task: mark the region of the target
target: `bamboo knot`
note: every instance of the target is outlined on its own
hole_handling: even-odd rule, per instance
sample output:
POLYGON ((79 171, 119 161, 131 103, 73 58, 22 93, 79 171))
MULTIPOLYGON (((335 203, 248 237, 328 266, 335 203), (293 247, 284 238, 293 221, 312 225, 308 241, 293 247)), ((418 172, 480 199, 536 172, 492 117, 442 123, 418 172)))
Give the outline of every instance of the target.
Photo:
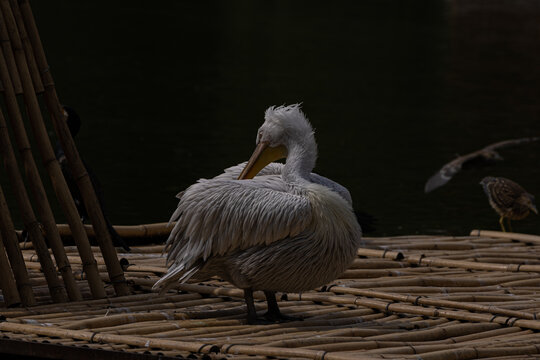
POLYGON ((330 292, 332 287, 338 286, 338 284, 332 284, 327 287, 323 287, 321 290, 321 292, 330 292))
POLYGON ((75 182, 78 183, 80 182, 78 181, 86 177, 89 177, 88 173, 85 169, 81 174, 76 177, 75 178, 75 182))
POLYGON ((110 278, 110 283, 114 285, 115 284, 122 284, 122 283, 126 284, 129 282, 124 278, 123 274, 118 275, 112 276, 110 278))
POLYGON ((94 337, 99 333, 95 332, 92 332, 92 334, 89 340, 90 343, 94 343, 94 337))
POLYGON ((323 351, 319 352, 318 352, 315 357, 315 360, 324 360, 326 355, 329 352, 327 351, 323 351), (322 354, 320 353, 322 352, 322 354))
POLYGON ((197 351, 197 353, 219 353, 220 349, 219 347, 213 344, 203 344, 197 351), (206 346, 210 347, 208 350, 204 351, 203 350, 206 346))
POLYGON ((514 326, 515 322, 520 319, 514 317, 510 317, 506 320, 505 324, 509 326, 514 326))
POLYGON ((223 345, 220 350, 221 350, 222 353, 227 354, 228 354, 230 349, 231 349, 231 347, 238 345, 236 344, 225 344, 227 345, 223 345))
POLYGON ((392 302, 388 302, 386 306, 384 311, 385 311, 386 314, 390 314, 392 311, 389 309, 390 305, 397 303, 393 301, 392 302))
POLYGON ((43 163, 45 168, 48 168, 49 165, 56 162, 57 164, 58 162, 58 161, 56 157, 51 157, 51 158, 44 160, 43 163))
POLYGON ((57 268, 61 272, 67 272, 67 271, 71 272, 71 267, 68 262, 67 264, 57 268))

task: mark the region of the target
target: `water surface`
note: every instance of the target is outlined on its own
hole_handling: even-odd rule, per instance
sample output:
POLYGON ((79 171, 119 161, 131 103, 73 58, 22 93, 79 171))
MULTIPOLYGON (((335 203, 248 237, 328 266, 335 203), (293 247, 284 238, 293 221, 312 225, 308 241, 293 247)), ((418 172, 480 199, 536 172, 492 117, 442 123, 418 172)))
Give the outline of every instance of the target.
MULTIPOLYGON (((540 134, 540 82, 539 1, 352 1, 330 2, 296 1, 201 1, 183 2, 103 1, 79 2, 65 0, 52 2, 31 1, 61 101, 77 109, 85 123, 77 140, 81 154, 103 182, 109 216, 114 224, 134 224, 167 221, 176 205, 174 195, 201 177, 213 177, 226 167, 247 160, 253 148, 256 133, 268 105, 300 102, 314 126, 320 152, 316 171, 350 188, 356 207, 374 215, 378 220, 376 236, 419 233, 467 234, 472 228, 497 229, 499 219, 490 207, 478 183, 486 175, 509 177, 540 197, 540 143, 501 151, 504 162, 463 172, 445 186, 427 195, 422 192, 427 178, 450 159, 500 140, 540 134)), ((540 218, 533 216, 514 225, 516 231, 540 233, 540 218)))

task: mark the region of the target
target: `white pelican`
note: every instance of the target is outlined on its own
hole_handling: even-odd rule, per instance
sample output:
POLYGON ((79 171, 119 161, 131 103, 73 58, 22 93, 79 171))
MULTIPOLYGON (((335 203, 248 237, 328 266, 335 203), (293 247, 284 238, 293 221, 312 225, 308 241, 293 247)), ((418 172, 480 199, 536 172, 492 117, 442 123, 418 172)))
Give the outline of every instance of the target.
POLYGON ((243 289, 248 311, 247 319, 250 324, 258 321, 253 301, 253 290, 263 290, 266 296, 269 309, 264 318, 269 321, 288 320, 280 311, 275 298, 275 292, 301 292, 329 283, 345 270, 354 259, 361 237, 361 231, 352 209, 350 194, 340 185, 311 173, 316 161, 317 149, 312 128, 298 105, 267 108, 265 115, 265 121, 258 131, 255 151, 236 181, 230 177, 233 169, 211 180, 202 179, 178 195, 180 202, 170 221, 177 221, 166 243, 167 261, 170 265, 167 274, 153 286, 163 291, 179 282, 185 282, 192 277, 201 279, 216 275, 243 289), (286 161, 278 176, 273 170, 282 165, 273 164, 265 170, 265 165, 284 157, 286 161), (261 171, 270 174, 255 177, 261 171))

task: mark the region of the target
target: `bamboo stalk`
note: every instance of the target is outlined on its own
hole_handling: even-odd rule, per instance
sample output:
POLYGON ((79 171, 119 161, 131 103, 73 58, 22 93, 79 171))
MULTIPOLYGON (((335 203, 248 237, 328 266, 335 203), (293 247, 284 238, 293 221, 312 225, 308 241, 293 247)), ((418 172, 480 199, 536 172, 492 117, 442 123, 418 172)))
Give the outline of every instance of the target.
POLYGON ((2 240, 6 250, 16 283, 23 305, 28 306, 35 305, 36 301, 31 287, 29 281, 28 271, 27 271, 22 254, 17 241, 14 227, 8 207, 1 186, 0 188, 0 231, 2 240))
POLYGON ((438 299, 431 299, 427 297, 410 295, 391 294, 378 291, 357 289, 337 287, 332 287, 330 291, 337 293, 350 294, 384 299, 422 305, 458 309, 504 315, 511 317, 533 320, 537 318, 536 313, 531 313, 511 310, 500 307, 490 305, 486 305, 438 299))
POLYGON ((5 248, 1 239, 1 233, 0 235, 0 272, 3 276, 0 276, 0 288, 2 291, 4 302, 7 307, 15 306, 21 303, 21 299, 17 289, 16 283, 11 269, 9 265, 9 261, 5 251, 5 248))
MULTIPOLYGON (((82 298, 74 279, 69 262, 64 251, 60 236, 56 230, 55 221, 42 184, 39 175, 28 141, 26 137, 24 127, 20 121, 13 120, 14 125, 13 127, 19 143, 19 149, 23 149, 21 153, 23 161, 30 187, 33 192, 36 206, 46 231, 51 246, 54 252, 56 263, 62 275, 69 296, 71 300, 81 300, 82 298)), ((2 145, 2 150, 5 161, 9 163, 14 173, 11 176, 12 182, 17 182, 21 184, 17 186, 16 191, 22 191, 24 187, 16 166, 16 161, 9 138, 4 118, 0 114, 0 134, 2 145)), ((1 48, 0 51, 0 77, 4 85, 6 103, 10 103, 7 107, 12 111, 13 105, 14 95, 1 48)))
POLYGON ((486 237, 491 237, 495 238, 508 239, 520 241, 527 243, 531 243, 536 245, 540 245, 540 236, 527 234, 506 232, 495 231, 483 230, 472 230, 470 234, 471 236, 486 237))
POLYGON ((145 348, 160 348, 187 351, 198 353, 202 353, 217 352, 216 347, 209 344, 193 342, 170 341, 168 340, 134 336, 129 336, 109 334, 105 334, 87 331, 62 329, 54 327, 46 327, 23 324, 16 324, 3 321, 0 325, 0 330, 28 334, 36 334, 45 336, 58 337, 73 339, 78 339, 95 343, 107 343, 107 342, 130 345, 145 348))
POLYGON ((402 260, 404 256, 401 252, 392 251, 384 250, 379 250, 364 248, 358 248, 357 251, 357 255, 359 256, 376 257, 385 258, 393 260, 402 260))
MULTIPOLYGON (((20 210, 23 221, 38 255, 44 273, 47 280, 53 301, 60 302, 65 302, 67 298, 64 292, 64 288, 57 275, 56 270, 46 244, 30 202, 12 150, 6 125, 2 114, 0 111, 0 146, 7 174, 13 187, 15 196, 20 210)), ((9 18, 6 7, 2 6, 1 12, 9 32, 13 36, 14 27, 14 20, 9 18)), ((16 49, 15 56, 18 57, 16 49)))
MULTIPOLYGON (((43 95, 61 145, 64 151, 74 178, 78 186, 94 229, 97 234, 97 239, 107 266, 110 278, 118 296, 126 295, 130 293, 109 232, 102 212, 90 179, 86 170, 81 160, 64 118, 63 112, 58 99, 50 71, 28 1, 23 0, 19 2, 21 11, 36 58, 42 77, 45 90, 43 95)), ((5 3, 10 0, 0 0, 5 3)))
MULTIPOLYGON (((23 91, 19 74, 15 61, 10 38, 8 35, 9 33, 6 27, 6 23, 4 21, 0 21, 0 39, 2 46, 7 65, 8 71, 10 75, 10 81, 16 94, 21 94, 23 91)), ((5 91, 5 83, 2 83, 3 89, 5 91)))
MULTIPOLYGON (((167 226, 168 223, 155 223, 151 224, 129 225, 114 225, 113 227, 122 238, 159 238, 168 236, 174 225, 174 221, 171 226, 167 226)), ((67 224, 57 224, 58 230, 61 236, 68 237, 72 235, 71 230, 67 224)), ((91 225, 84 225, 88 236, 92 238, 96 236, 94 229, 91 225)))
POLYGON ((33 83, 34 88, 37 93, 40 93, 44 91, 43 86, 33 51, 30 45, 27 40, 28 37, 26 31, 19 9, 15 1, 11 1, 11 9, 14 16, 16 20, 18 31, 24 47, 24 53, 26 54, 26 58, 29 70, 33 83))
MULTIPOLYGON (((55 157, 48 138, 47 132, 43 124, 37 100, 33 94, 33 87, 27 71, 19 69, 26 80, 26 86, 25 100, 29 106, 31 122, 46 169, 52 181, 53 187, 69 223, 74 229, 74 238, 85 265, 85 271, 88 275, 88 279, 93 296, 97 298, 104 297, 103 283, 99 277, 92 252, 74 203, 55 157)), ((39 176, 29 148, 29 144, 13 89, 10 85, 9 75, 3 65, 2 76, 5 87, 6 103, 19 148, 31 177, 37 185, 35 199, 41 199, 43 193, 39 186, 39 176)), ((64 268, 64 273, 68 272, 65 266, 65 261, 62 261, 61 248, 62 244, 57 233, 51 211, 47 209, 46 200, 38 201, 38 206, 42 207, 44 225, 48 234, 51 238, 60 269, 64 268)), ((17 51, 19 66, 24 67, 24 53, 17 51)), ((21 49, 21 42, 15 35, 12 40, 16 48, 21 49)), ((71 285, 71 296, 74 300, 79 298, 71 285)), ((14 20, 11 16, 11 27, 14 32, 14 20)), ((3 1, 3 9, 10 5, 3 1)))

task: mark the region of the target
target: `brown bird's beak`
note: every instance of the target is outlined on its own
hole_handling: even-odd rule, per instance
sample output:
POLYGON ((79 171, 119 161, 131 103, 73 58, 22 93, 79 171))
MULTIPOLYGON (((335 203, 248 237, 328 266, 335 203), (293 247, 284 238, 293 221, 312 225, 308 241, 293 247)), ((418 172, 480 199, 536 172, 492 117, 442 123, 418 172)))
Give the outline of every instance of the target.
POLYGON ((534 204, 530 204, 529 208, 536 214, 538 215, 538 211, 535 205, 534 204))
POLYGON ((242 171, 238 178, 239 180, 246 179, 251 179, 255 177, 265 166, 272 162, 287 157, 287 151, 285 146, 281 145, 274 147, 269 146, 269 142, 260 142, 257 146, 250 158, 246 166, 242 171))

